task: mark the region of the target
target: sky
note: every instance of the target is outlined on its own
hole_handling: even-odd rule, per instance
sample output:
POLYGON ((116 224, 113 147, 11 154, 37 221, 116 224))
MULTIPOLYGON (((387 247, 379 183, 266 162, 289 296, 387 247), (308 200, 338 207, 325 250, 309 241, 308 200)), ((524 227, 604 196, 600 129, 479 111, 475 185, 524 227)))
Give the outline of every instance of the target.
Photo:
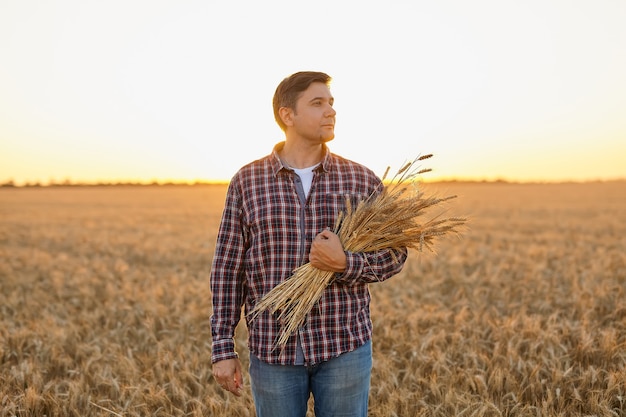
POLYGON ((424 167, 433 169, 424 180, 584 181, 626 179, 626 2, 622 0, 450 0, 320 1, 104 0, 0 0, 0 183, 105 182, 129 181, 146 182, 228 180, 242 165, 266 155, 285 137, 273 119, 271 100, 278 82, 295 71, 307 70, 322 71, 331 75, 337 118, 334 141, 329 144, 333 152, 366 165, 382 176, 387 166, 396 168, 422 154, 435 154, 424 167))

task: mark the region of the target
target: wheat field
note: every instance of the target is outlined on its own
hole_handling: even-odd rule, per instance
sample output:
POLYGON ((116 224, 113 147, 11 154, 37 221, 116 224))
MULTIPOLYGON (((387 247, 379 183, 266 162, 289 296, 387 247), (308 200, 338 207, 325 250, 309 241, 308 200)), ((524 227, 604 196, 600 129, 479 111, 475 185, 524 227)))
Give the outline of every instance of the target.
MULTIPOLYGON (((371 285, 374 329, 374 361, 369 416, 626 416, 626 182, 549 184, 457 183, 424 184, 425 190, 459 195, 449 206, 451 213, 469 216, 469 226, 462 236, 437 243, 437 254, 412 252, 402 273, 387 282, 371 285)), ((225 394, 211 378, 209 314, 211 310, 209 269, 226 187, 200 185, 192 186, 145 186, 0 188, 0 416, 255 416, 249 386, 241 398, 225 394)), ((237 343, 243 363, 247 368, 246 330, 242 323, 237 330, 237 343)))

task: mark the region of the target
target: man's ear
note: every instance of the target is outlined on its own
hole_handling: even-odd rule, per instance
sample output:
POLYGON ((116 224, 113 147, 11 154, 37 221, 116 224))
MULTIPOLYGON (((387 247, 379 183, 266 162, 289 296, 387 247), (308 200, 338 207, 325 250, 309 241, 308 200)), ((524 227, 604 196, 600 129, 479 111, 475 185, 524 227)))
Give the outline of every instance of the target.
POLYGON ((293 124, 293 120, 292 116, 294 111, 290 108, 286 107, 282 107, 280 108, 279 109, 279 115, 281 119, 286 126, 292 126, 293 124))

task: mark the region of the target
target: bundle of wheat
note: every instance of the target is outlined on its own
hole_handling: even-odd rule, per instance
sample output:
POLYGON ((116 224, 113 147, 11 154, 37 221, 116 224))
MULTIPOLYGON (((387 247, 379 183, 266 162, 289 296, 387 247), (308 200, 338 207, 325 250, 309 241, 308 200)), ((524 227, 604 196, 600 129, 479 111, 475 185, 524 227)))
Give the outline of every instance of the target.
MULTIPOLYGON (((354 208, 349 198, 346 198, 346 210, 338 214, 334 229, 346 250, 352 252, 370 252, 386 249, 398 249, 409 248, 421 251, 426 248, 432 251, 435 238, 448 234, 458 234, 467 219, 458 217, 440 218, 440 214, 426 221, 420 222, 425 210, 457 197, 453 196, 444 197, 426 196, 417 188, 416 177, 431 169, 419 169, 418 162, 431 157, 432 153, 417 158, 403 166, 386 185, 381 193, 361 201, 354 208)), ((279 310, 279 321, 284 323, 277 345, 284 346, 291 334, 299 328, 334 276, 334 272, 320 270, 306 263, 295 270, 291 277, 274 288, 261 299, 249 314, 254 318, 262 311, 268 310, 273 314, 279 310)), ((383 177, 384 182, 389 171, 388 167, 383 177)))

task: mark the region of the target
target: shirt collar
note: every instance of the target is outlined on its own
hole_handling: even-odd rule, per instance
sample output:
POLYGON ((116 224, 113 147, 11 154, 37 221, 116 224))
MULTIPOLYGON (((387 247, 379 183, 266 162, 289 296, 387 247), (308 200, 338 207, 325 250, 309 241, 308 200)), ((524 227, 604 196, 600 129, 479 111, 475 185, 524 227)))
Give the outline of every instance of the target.
MULTIPOLYGON (((272 169, 275 175, 279 175, 278 174, 282 169, 288 170, 292 169, 286 165, 279 156, 279 152, 284 148, 285 142, 283 141, 276 144, 273 149, 271 156, 271 161, 272 169)), ((323 144, 323 148, 324 156, 320 164, 316 167, 314 171, 321 172, 328 172, 331 170, 332 158, 331 153, 329 149, 326 144, 323 144)))

